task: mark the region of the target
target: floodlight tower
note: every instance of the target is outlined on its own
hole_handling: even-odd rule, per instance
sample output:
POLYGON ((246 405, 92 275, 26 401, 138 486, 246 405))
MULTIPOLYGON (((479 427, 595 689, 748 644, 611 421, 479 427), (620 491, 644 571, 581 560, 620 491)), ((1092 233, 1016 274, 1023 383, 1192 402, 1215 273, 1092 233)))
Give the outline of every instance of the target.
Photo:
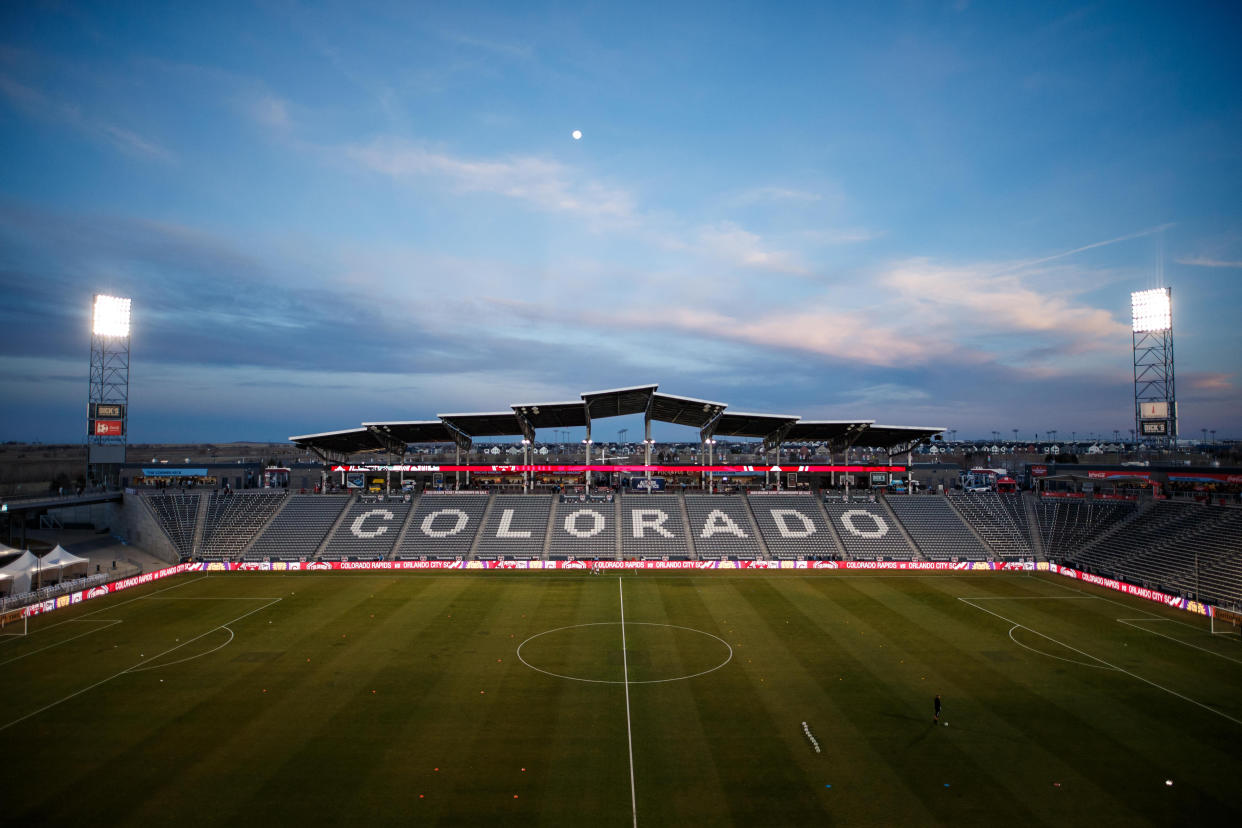
POLYGON ((1171 288, 1166 287, 1132 293, 1132 312, 1135 418, 1138 438, 1172 446, 1176 443, 1178 417, 1175 394, 1173 334, 1171 310, 1171 288))
POLYGON ((120 468, 126 459, 130 349, 130 299, 96 293, 93 300, 88 404, 87 483, 117 486, 120 468))

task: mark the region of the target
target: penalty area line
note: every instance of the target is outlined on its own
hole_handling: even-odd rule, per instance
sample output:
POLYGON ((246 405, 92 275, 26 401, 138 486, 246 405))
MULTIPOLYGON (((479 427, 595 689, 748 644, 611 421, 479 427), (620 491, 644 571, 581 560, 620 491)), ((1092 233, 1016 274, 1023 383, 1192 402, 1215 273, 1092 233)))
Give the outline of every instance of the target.
POLYGON ((1218 657, 1237 664, 1242 664, 1242 660, 1237 659, 1215 651, 1139 625, 1135 621, 1149 622, 1156 621, 1181 624, 1173 619, 1151 618, 1132 619, 1118 618, 1114 619, 1119 623, 1174 642, 1218 657))
POLYGON ((1109 667, 1116 671, 1127 675, 1152 687, 1179 698, 1236 724, 1242 726, 1242 720, 1238 719, 1212 707, 1159 684, 1105 660, 1085 652, 997 613, 974 604, 968 599, 960 597, 957 599, 982 611, 1016 626, 1024 628, 1040 636, 1109 667))
MULTIPOLYGON (((228 629, 228 625, 235 623, 278 602, 283 599, 277 598, 270 602, 214 627, 182 643, 176 645, 154 656, 89 685, 77 691, 0 726, 0 732, 49 710, 119 677, 138 670, 162 657, 206 636, 222 628, 228 629)), ((233 630, 229 629, 231 635, 233 630)))

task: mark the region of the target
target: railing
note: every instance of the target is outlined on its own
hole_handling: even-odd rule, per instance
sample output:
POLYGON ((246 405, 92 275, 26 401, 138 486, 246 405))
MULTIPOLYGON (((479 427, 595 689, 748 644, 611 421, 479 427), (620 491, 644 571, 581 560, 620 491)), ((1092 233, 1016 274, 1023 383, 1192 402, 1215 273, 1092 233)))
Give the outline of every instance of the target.
POLYGON ((0 611, 5 611, 44 601, 65 594, 90 588, 108 582, 108 574, 101 573, 93 575, 62 582, 54 585, 46 586, 34 591, 21 593, 0 598, 0 611))

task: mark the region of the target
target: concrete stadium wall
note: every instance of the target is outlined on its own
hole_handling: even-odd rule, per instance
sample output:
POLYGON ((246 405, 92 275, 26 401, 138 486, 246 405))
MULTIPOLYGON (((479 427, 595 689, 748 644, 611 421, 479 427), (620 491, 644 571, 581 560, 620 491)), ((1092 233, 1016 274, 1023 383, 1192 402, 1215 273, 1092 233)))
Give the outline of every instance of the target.
POLYGON ((140 495, 127 495, 123 498, 120 514, 119 525, 113 525, 113 534, 122 538, 129 544, 163 561, 173 564, 180 560, 180 555, 163 529, 149 506, 140 495))

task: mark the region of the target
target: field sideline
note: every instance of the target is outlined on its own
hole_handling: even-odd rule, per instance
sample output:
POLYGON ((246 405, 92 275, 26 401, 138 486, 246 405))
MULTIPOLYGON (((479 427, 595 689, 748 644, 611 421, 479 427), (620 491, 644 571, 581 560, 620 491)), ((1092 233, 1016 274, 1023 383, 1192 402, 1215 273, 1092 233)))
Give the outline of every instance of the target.
POLYGON ((4 811, 15 824, 340 824, 513 825, 1164 824, 1241 819, 1242 646, 1236 636, 1209 636, 1204 619, 1051 575, 862 573, 642 573, 384 573, 183 575, 31 619, 28 637, 0 639, 0 737, 19 760, 8 768, 4 811), (932 726, 932 697, 942 693, 946 726, 932 726), (804 720, 823 750, 816 754, 801 725, 804 720))

